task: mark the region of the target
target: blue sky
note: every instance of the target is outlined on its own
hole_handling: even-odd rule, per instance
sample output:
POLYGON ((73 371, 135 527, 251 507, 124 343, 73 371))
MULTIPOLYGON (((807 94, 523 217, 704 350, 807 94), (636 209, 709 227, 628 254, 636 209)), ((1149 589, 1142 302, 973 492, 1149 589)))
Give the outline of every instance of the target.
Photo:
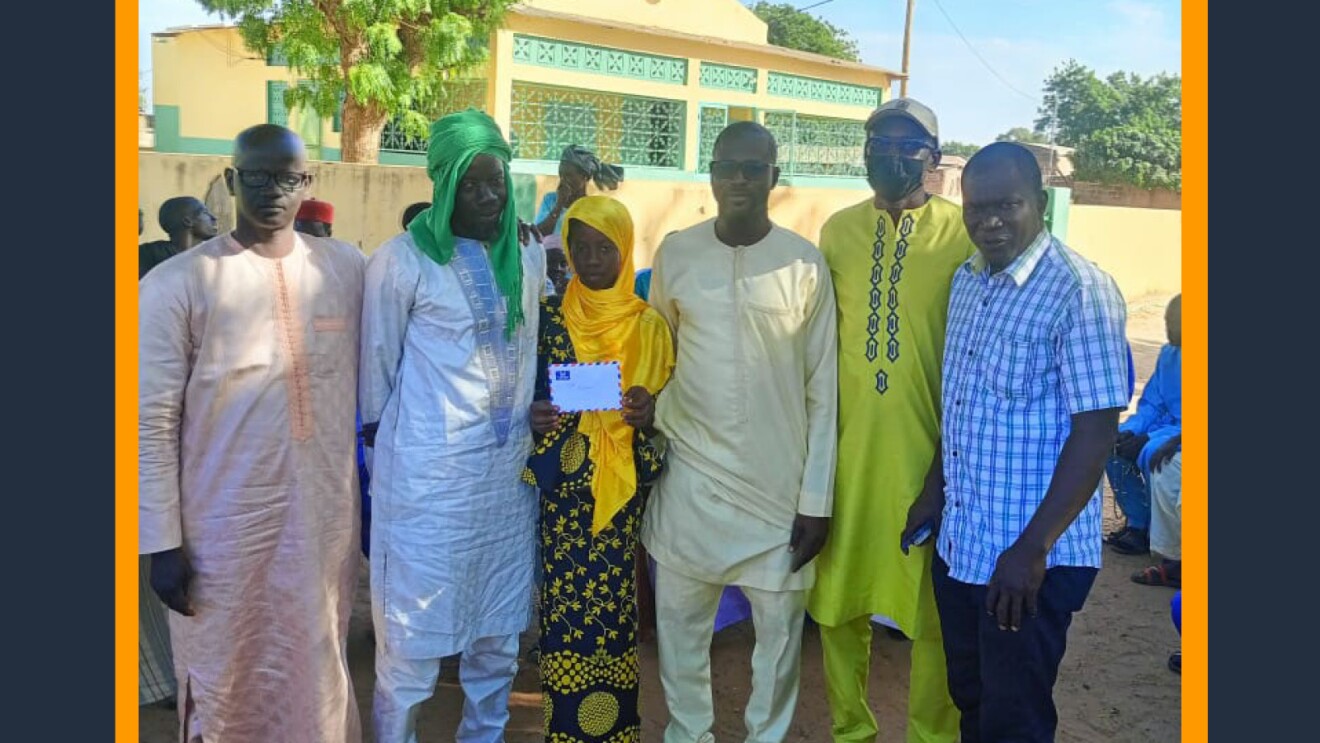
MULTIPOLYGON (((1181 0, 916 0, 910 66, 909 94, 930 106, 940 119, 941 139, 984 144, 1013 126, 1030 126, 1036 117, 1043 82, 1053 69, 1071 57, 1105 75, 1118 70, 1147 75, 1181 72, 1181 0), (960 38, 950 20, 967 40, 960 38)), ((903 28, 906 0, 835 0, 809 11, 847 30, 857 39, 864 63, 898 70, 901 66, 903 28)), ((150 88, 150 34, 171 26, 216 23, 194 0, 140 0, 140 67, 143 85, 150 88)), ((793 0, 799 8, 818 0, 793 0)))

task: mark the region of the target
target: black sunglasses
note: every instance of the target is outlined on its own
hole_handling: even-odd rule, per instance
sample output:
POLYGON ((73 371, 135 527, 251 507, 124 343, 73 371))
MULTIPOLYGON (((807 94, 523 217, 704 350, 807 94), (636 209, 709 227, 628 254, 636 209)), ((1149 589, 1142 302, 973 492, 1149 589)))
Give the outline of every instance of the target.
POLYGON ((889 155, 895 155, 906 158, 918 158, 923 150, 935 151, 936 147, 930 140, 923 138, 907 138, 869 137, 865 144, 865 156, 884 154, 889 155))
POLYGON ((307 185, 311 178, 310 174, 297 172, 287 171, 276 173, 264 170, 247 170, 234 168, 243 186, 254 189, 265 188, 273 179, 280 188, 287 192, 293 192, 299 190, 307 185))
POLYGON ((773 166, 772 164, 760 161, 713 160, 709 164, 710 172, 714 178, 721 180, 733 180, 740 171, 745 180, 757 180, 765 177, 773 166))

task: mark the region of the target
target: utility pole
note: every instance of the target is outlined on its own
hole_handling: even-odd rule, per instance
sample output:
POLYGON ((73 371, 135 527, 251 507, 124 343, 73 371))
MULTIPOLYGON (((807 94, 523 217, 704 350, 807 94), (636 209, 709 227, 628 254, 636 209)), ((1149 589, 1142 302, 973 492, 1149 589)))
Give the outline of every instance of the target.
POLYGON ((900 83, 900 97, 907 97, 909 64, 910 43, 914 4, 915 0, 907 0, 907 5, 902 57, 902 72, 905 76, 900 83))

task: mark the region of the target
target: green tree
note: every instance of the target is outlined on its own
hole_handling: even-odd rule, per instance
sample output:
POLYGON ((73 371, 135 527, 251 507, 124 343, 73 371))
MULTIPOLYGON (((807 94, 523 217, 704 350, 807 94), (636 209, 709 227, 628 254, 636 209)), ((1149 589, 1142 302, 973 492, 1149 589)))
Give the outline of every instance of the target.
POLYGON ((847 31, 785 3, 773 3, 762 0, 750 7, 754 14, 768 24, 768 40, 769 44, 856 62, 860 59, 857 44, 847 31))
POLYGON ((979 145, 972 144, 955 141, 949 141, 941 144, 940 149, 943 154, 969 158, 980 149, 979 145))
POLYGON ((1075 177, 1080 180, 1118 184, 1128 184, 1147 189, 1162 188, 1181 189, 1181 133, 1179 129, 1172 129, 1157 121, 1149 119, 1103 129, 1084 138, 1074 153, 1075 177))
POLYGON ((1024 127, 1015 127, 997 136, 995 141, 1000 142, 1004 141, 1034 144, 1047 144, 1049 140, 1048 136, 1031 130, 1024 127))
POLYGON ((1147 78, 1119 71, 1102 80, 1092 70, 1070 59, 1045 81, 1044 98, 1034 125, 1037 132, 1055 130, 1058 144, 1074 147, 1075 176, 1078 180, 1133 185, 1144 188, 1181 188, 1181 76, 1162 74, 1147 78))
POLYGON ((287 106, 306 106, 326 118, 342 109, 342 159, 346 162, 377 162, 381 130, 393 118, 412 136, 425 136, 431 117, 447 97, 447 83, 469 73, 486 59, 489 34, 501 24, 504 12, 515 0, 197 0, 205 9, 236 18, 245 44, 253 51, 266 56, 278 51, 295 71, 300 81, 284 93, 287 106))
POLYGON ((1038 110, 1039 117, 1034 123, 1035 130, 1041 132, 1055 131, 1057 144, 1074 147, 1087 135, 1114 124, 1118 98, 1117 91, 1095 76, 1094 71, 1070 59, 1045 81, 1043 101, 1038 110))

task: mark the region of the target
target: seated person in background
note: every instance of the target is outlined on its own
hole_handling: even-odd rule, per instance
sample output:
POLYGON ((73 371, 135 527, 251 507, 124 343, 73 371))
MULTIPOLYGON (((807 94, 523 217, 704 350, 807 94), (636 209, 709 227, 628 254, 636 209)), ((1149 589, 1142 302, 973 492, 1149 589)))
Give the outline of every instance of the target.
POLYGON ((1127 523, 1124 528, 1105 537, 1105 542, 1121 554, 1147 554, 1150 550, 1151 495, 1150 484, 1152 458, 1162 445, 1181 433, 1181 294, 1171 300, 1165 314, 1168 343, 1161 350, 1154 373, 1143 390, 1137 412, 1120 425, 1114 453, 1106 464, 1106 472, 1118 506, 1124 513, 1127 523))
POLYGON ((1149 545, 1150 551, 1162 557, 1161 563, 1135 572, 1131 577, 1133 582, 1144 585, 1180 587, 1181 583, 1181 435, 1177 434, 1163 443, 1150 459, 1151 520, 1149 545))

